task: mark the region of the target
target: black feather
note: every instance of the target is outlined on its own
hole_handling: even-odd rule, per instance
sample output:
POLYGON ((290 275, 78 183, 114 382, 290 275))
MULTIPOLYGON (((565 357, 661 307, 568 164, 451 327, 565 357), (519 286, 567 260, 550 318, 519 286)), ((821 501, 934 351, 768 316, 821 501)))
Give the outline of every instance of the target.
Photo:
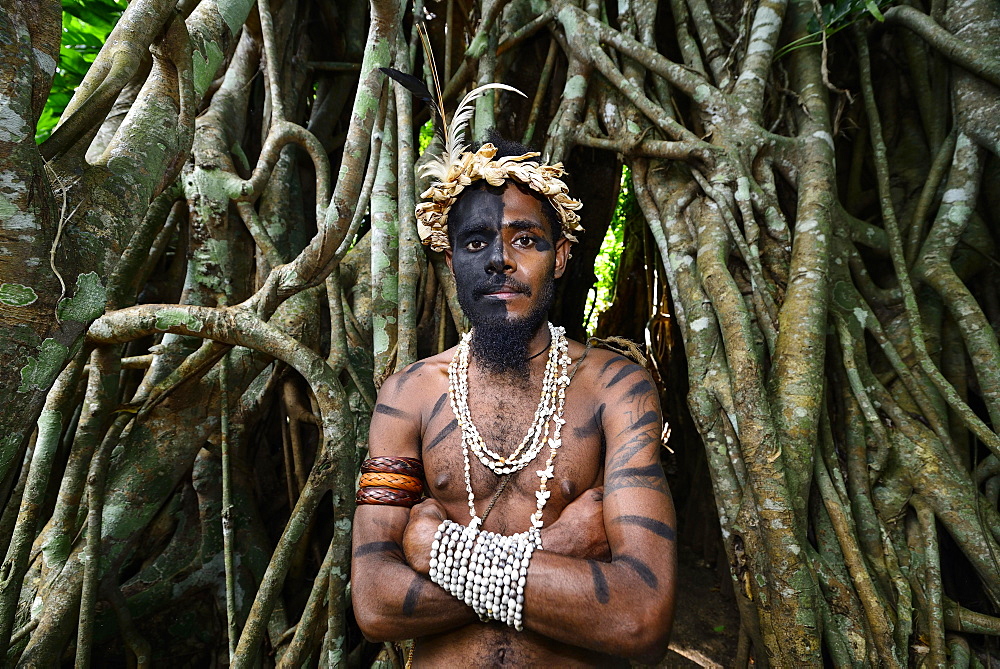
POLYGON ((426 86, 421 80, 414 76, 392 68, 384 67, 378 68, 388 76, 402 85, 415 96, 436 110, 437 104, 435 98, 426 86))

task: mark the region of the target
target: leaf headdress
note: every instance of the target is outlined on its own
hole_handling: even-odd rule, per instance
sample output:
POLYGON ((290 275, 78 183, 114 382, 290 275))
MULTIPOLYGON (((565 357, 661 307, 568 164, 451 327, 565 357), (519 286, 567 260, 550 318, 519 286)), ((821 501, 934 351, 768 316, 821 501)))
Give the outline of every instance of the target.
POLYGON ((381 68, 383 72, 399 82, 416 96, 428 103, 439 118, 444 141, 444 149, 441 155, 430 160, 421 170, 421 176, 429 176, 435 181, 421 196, 423 200, 416 207, 418 233, 422 241, 436 251, 443 251, 450 248, 447 231, 448 212, 462 191, 476 181, 483 180, 496 187, 511 179, 527 186, 547 198, 555 209, 565 237, 573 242, 578 241, 573 233, 583 231, 577 211, 583 206, 581 202, 569 197, 567 185, 559 178, 564 175, 562 164, 544 165, 535 160, 540 154, 536 152, 494 159, 497 149, 492 143, 485 144, 472 153, 464 142, 465 130, 474 112, 474 101, 491 89, 503 89, 525 95, 513 86, 497 83, 476 87, 463 98, 449 123, 444 112, 443 100, 434 62, 422 27, 420 31, 430 63, 437 95, 436 99, 418 78, 390 68, 381 68))

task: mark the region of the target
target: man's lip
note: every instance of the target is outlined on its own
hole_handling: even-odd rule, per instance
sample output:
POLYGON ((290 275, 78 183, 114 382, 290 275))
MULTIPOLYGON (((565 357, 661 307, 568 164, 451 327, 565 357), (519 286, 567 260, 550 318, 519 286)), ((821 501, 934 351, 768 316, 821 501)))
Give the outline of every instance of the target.
POLYGON ((522 294, 520 291, 509 289, 503 289, 493 292, 485 293, 486 296, 495 297, 501 299, 512 299, 512 298, 522 294))

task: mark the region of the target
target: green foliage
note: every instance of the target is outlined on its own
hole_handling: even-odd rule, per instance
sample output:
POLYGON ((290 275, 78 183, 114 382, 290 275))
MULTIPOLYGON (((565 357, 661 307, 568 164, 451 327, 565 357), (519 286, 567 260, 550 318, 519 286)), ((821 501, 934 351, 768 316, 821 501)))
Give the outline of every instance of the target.
POLYGON ((48 137, 58 122, 60 116, 92 64, 118 19, 128 4, 126 0, 63 0, 62 39, 59 62, 50 93, 36 129, 36 141, 40 143, 48 137))
POLYGON ((822 44, 824 37, 828 38, 859 20, 867 17, 871 17, 880 22, 884 21, 882 10, 890 5, 892 0, 833 0, 835 1, 820 5, 821 12, 819 16, 813 16, 809 23, 810 34, 783 46, 778 51, 775 57, 779 58, 799 48, 810 46, 816 46, 822 44))
POLYGON ((430 145, 433 139, 434 133, 434 126, 433 119, 426 122, 420 129, 419 136, 419 146, 418 155, 422 155, 430 145))
POLYGON ((820 18, 812 17, 810 31, 819 31, 820 27, 824 27, 829 31, 836 31, 869 14, 879 21, 885 21, 880 8, 889 5, 889 0, 834 0, 836 1, 821 6, 821 14, 820 18))
POLYGON ((622 167, 621 185, 617 205, 600 250, 595 260, 595 274, 597 278, 593 288, 589 290, 584 325, 587 332, 592 335, 595 331, 600 314, 612 304, 619 262, 623 248, 623 239, 625 227, 625 221, 635 204, 635 200, 632 188, 631 172, 627 166, 622 167))

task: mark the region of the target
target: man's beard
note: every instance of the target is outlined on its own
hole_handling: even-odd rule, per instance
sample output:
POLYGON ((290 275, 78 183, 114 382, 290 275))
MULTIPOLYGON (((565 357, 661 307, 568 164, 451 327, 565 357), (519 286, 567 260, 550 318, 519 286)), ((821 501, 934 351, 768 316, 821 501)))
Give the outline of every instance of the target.
POLYGON ((473 357, 489 373, 525 382, 530 376, 528 345, 545 322, 554 298, 554 278, 550 276, 543 283, 536 301, 530 312, 521 318, 512 320, 506 316, 506 310, 501 314, 484 313, 484 309, 479 308, 487 293, 494 292, 502 286, 521 291, 530 296, 530 287, 508 279, 504 282, 489 282, 476 286, 472 291, 474 298, 465 291, 458 292, 460 304, 474 327, 470 346, 473 357))

